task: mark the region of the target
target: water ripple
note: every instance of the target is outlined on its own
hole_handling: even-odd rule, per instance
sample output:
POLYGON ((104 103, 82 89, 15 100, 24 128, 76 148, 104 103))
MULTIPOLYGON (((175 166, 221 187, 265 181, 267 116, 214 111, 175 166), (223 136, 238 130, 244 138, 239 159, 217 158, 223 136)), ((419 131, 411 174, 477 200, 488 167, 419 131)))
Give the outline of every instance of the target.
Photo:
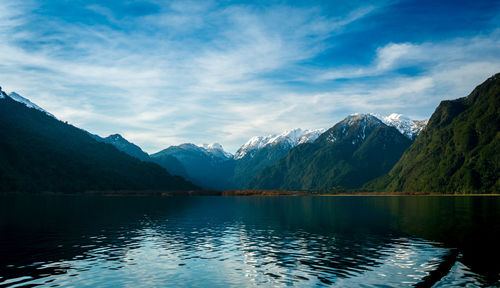
MULTIPOLYGON (((413 287, 429 281, 451 253, 457 250, 440 242, 415 236, 405 230, 394 228, 379 212, 366 215, 359 221, 354 217, 347 225, 332 218, 325 223, 324 216, 337 214, 330 212, 313 217, 300 209, 302 202, 294 202, 300 215, 312 217, 308 220, 294 218, 294 213, 285 218, 270 217, 268 207, 239 199, 230 201, 232 207, 240 205, 241 211, 248 209, 243 215, 223 206, 218 210, 210 209, 220 201, 227 205, 226 198, 208 199, 198 200, 203 204, 183 203, 187 206, 164 203, 169 209, 161 205, 135 212, 131 202, 126 205, 132 215, 123 213, 119 216, 130 217, 125 221, 119 217, 108 219, 101 214, 100 222, 91 221, 68 226, 62 225, 48 233, 41 229, 12 230, 4 229, 0 241, 4 258, 0 263, 0 287, 40 286, 79 286, 100 287, 133 286, 149 287, 158 286, 226 287, 257 286, 277 287, 293 285, 304 287, 310 286, 367 287, 413 287), (257 210, 264 215, 255 218, 257 210)), ((482 287, 499 283, 473 271, 464 265, 460 253, 444 276, 436 281, 435 287, 465 286, 482 287)), ((292 204, 272 202, 272 209, 292 204)))

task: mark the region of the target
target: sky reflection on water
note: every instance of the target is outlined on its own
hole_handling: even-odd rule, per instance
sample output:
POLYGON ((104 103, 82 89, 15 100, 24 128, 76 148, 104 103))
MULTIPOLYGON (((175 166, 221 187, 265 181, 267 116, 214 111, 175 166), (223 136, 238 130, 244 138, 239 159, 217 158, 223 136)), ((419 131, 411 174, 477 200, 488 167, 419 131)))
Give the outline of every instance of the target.
POLYGON ((386 285, 390 287, 423 287, 433 284, 437 287, 472 285, 481 287, 499 285, 499 269, 494 257, 500 254, 493 237, 499 226, 499 202, 497 198, 449 197, 141 197, 31 197, 9 196, 1 198, 0 243, 0 286, 13 287, 23 285, 116 287, 121 286, 195 286, 199 287, 284 286, 331 286, 350 287, 386 285))

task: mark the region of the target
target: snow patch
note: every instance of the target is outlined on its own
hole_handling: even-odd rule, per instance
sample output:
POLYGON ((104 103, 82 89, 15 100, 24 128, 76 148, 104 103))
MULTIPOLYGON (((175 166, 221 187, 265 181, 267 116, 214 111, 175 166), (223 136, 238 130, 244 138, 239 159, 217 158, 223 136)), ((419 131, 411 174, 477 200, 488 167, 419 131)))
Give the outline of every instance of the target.
POLYGON ((215 143, 211 144, 204 144, 197 146, 203 149, 209 154, 218 158, 224 158, 228 159, 233 158, 233 155, 230 153, 224 150, 222 145, 218 143, 215 143))
POLYGON ((333 127, 335 127, 326 138, 327 141, 333 143, 341 139, 349 134, 354 134, 350 136, 357 138, 355 141, 356 143, 360 143, 364 141, 368 135, 367 128, 372 128, 384 125, 382 121, 370 114, 355 113, 349 115, 343 120, 338 123, 333 127), (350 128, 355 127, 355 130, 350 128))
POLYGON ((215 158, 219 159, 226 160, 229 158, 233 158, 231 154, 223 150, 222 146, 218 143, 210 144, 206 144, 198 145, 190 143, 184 143, 177 146, 171 146, 168 148, 181 149, 179 150, 192 151, 196 151, 197 153, 201 153, 215 159, 215 158))
POLYGON ((427 124, 428 120, 413 120, 402 114, 393 113, 387 116, 383 116, 376 114, 371 114, 381 120, 385 124, 389 126, 395 127, 398 131, 408 138, 413 139, 420 134, 420 132, 424 129, 427 124))
POLYGON ((337 138, 334 136, 333 135, 329 135, 327 138, 328 141, 333 143, 336 142, 337 138))
POLYGON ((24 104, 26 107, 38 110, 45 113, 49 116, 56 118, 56 117, 42 108, 37 105, 33 103, 29 100, 25 98, 14 92, 10 92, 12 93, 8 94, 8 97, 17 102, 24 104))

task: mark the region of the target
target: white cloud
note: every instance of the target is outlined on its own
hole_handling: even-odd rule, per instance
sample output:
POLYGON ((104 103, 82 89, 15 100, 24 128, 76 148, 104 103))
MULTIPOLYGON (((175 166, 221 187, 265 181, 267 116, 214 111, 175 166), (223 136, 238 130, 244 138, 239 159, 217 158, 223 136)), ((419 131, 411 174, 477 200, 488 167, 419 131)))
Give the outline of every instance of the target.
POLYGON ((468 65, 472 63, 483 63, 487 61, 496 66, 500 61, 500 57, 497 51, 500 46, 500 30, 496 30, 490 34, 467 38, 460 38, 435 42, 413 43, 390 43, 377 49, 375 55, 373 62, 367 66, 339 68, 320 73, 317 77, 319 81, 379 76, 398 69, 408 67, 417 67, 428 71, 427 72, 438 70, 451 70, 462 65, 468 65))
MULTIPOLYGON (((185 2, 176 2, 162 8, 162 13, 142 17, 137 25, 151 25, 162 28, 152 35, 134 31, 125 32, 102 25, 89 26, 46 19, 45 26, 52 32, 50 36, 41 35, 39 30, 30 30, 31 11, 37 6, 9 6, 9 12, 3 13, 2 39, 7 39, 0 43, 0 76, 9 89, 20 92, 64 120, 101 134, 119 132, 131 137, 150 152, 176 142, 161 143, 162 139, 199 142, 232 140, 239 141, 262 128, 276 122, 290 108, 282 106, 279 94, 280 85, 261 76, 281 69, 293 69, 297 62, 313 57, 325 49, 322 40, 354 21, 370 13, 374 7, 361 8, 342 18, 330 19, 323 17, 317 9, 301 10, 283 6, 254 9, 249 6, 234 6, 216 10, 212 4, 202 5, 185 2), (198 40, 204 36, 196 33, 214 24, 216 29, 206 42, 198 40), (18 43, 42 40, 49 44, 36 44, 36 49, 25 50, 18 43), (187 35, 188 39, 176 40, 179 35, 187 35), (247 123, 244 128, 233 123, 240 122, 247 123), (206 136, 224 139, 199 139, 206 136), (274 113, 264 113, 267 109, 274 113), (188 134, 184 129, 192 129, 188 134), (271 101, 275 96, 278 102, 271 101)), ((113 11, 99 5, 90 5, 85 8, 104 16, 115 25, 121 25, 124 20, 114 16, 113 11)), ((234 150, 238 147, 234 142, 227 146, 234 150)))
POLYGON ((396 62, 404 57, 408 57, 408 55, 413 55, 415 52, 415 46, 408 43, 404 43, 398 44, 391 43, 391 44, 385 46, 377 49, 376 67, 375 71, 385 71, 393 67, 396 62))

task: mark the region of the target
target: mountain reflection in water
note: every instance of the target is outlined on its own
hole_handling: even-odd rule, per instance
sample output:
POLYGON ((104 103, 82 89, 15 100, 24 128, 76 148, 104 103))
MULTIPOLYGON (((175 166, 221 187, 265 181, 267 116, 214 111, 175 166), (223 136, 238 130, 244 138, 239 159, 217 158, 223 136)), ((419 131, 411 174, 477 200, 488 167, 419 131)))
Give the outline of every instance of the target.
POLYGON ((120 286, 202 286, 342 286, 347 287, 370 286, 403 287, 500 286, 499 249, 495 232, 500 231, 500 199, 495 197, 134 197, 65 196, 0 196, 0 287, 24 285, 113 287, 120 286))

